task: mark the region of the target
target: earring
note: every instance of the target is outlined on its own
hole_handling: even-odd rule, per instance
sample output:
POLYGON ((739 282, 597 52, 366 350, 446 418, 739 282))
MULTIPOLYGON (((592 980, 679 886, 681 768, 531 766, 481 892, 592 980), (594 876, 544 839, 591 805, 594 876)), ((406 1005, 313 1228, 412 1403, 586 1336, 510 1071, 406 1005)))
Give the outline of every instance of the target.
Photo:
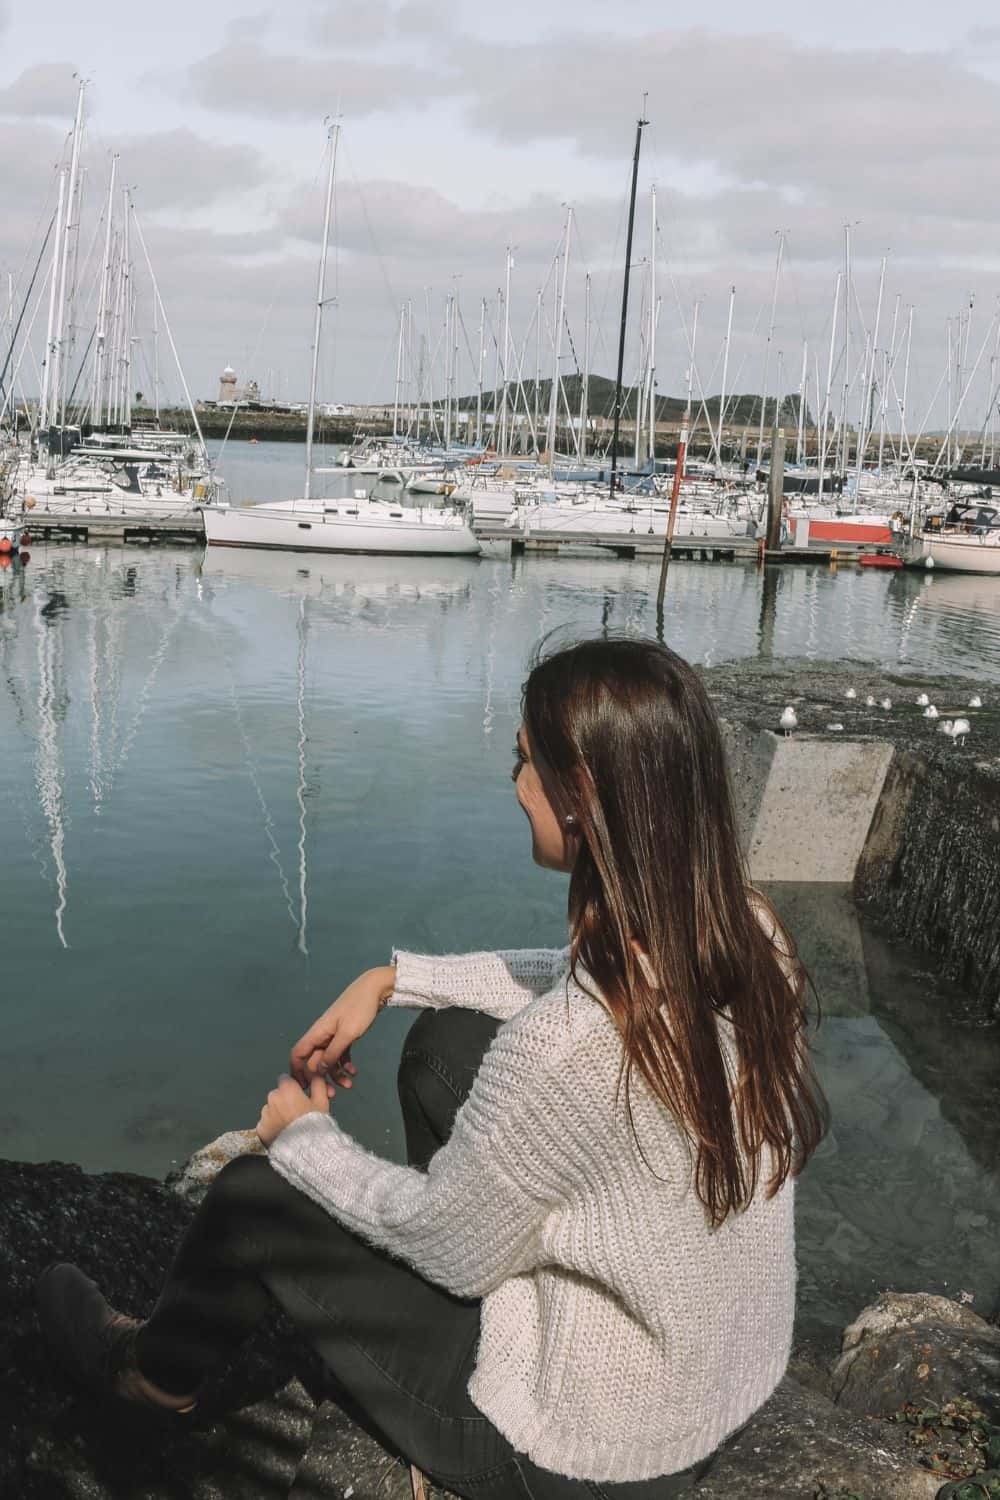
POLYGON ((564 826, 568 829, 575 829, 577 825, 577 820, 575 816, 571 814, 567 814, 564 819, 564 826))

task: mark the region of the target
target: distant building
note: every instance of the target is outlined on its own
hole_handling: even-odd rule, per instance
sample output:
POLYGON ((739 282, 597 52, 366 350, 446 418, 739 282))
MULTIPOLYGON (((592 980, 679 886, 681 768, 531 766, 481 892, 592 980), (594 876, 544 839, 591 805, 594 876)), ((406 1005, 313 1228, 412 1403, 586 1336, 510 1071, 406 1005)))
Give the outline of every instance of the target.
POLYGON ((233 406, 237 404, 248 406, 260 406, 259 384, 254 380, 249 380, 243 388, 238 385, 236 373, 228 364, 220 377, 218 406, 233 406))

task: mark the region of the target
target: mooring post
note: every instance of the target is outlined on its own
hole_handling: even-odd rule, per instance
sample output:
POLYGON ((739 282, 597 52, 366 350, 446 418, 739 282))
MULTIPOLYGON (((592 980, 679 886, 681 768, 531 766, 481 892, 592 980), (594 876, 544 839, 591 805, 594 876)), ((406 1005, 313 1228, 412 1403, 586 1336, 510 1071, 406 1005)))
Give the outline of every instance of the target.
POLYGON ((785 441, 785 429, 776 426, 772 429, 768 495, 767 550, 779 551, 781 543, 781 523, 783 498, 785 441))

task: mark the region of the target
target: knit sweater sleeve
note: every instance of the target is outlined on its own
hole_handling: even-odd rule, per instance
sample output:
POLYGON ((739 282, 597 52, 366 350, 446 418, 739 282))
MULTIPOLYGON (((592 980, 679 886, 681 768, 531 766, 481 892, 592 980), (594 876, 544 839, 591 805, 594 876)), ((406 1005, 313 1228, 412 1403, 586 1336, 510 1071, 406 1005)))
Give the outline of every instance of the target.
POLYGON ((395 951, 396 983, 389 1005, 420 1008, 440 1008, 455 1006, 482 1011, 503 1020, 511 1019, 529 1003, 552 988, 569 966, 569 947, 561 949, 525 949, 438 956, 420 955, 401 950, 395 951))
POLYGON ((363 1149, 327 1115, 311 1111, 284 1128, 268 1152, 273 1168, 344 1225, 370 1243, 413 1266, 421 1275, 461 1297, 481 1297, 506 1279, 538 1264, 541 1232, 551 1203, 546 1174, 525 1173, 526 1142, 530 1142, 524 1062, 513 1049, 493 1046, 488 1053, 470 1095, 460 1110, 448 1142, 433 1156, 426 1173, 389 1162, 363 1149))

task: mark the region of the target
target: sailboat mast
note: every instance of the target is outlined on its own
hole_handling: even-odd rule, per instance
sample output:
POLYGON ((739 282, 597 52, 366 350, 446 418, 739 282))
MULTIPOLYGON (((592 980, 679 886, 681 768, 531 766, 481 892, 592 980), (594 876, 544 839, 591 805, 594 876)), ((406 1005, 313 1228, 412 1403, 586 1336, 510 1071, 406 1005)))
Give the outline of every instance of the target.
POLYGON ((125 187, 124 198, 122 284, 123 327, 122 342, 122 421, 125 428, 130 431, 132 414, 131 401, 131 366, 133 326, 133 293, 131 271, 130 225, 131 210, 130 191, 125 187))
POLYGON ((735 285, 731 285, 730 292, 727 326, 723 359, 722 382, 719 403, 718 440, 716 444, 719 468, 723 466, 722 446, 724 417, 727 389, 728 368, 730 355, 735 292, 735 285))
POLYGON ((511 271, 513 262, 512 248, 509 244, 506 248, 502 361, 502 399, 499 452, 503 455, 507 454, 510 441, 508 427, 508 397, 510 342, 510 291, 511 271))
POLYGON ((804 456, 804 430, 807 384, 808 352, 808 343, 804 340, 799 393, 799 404, 797 429, 796 462, 797 467, 802 467, 804 456))
POLYGON ((884 292, 887 257, 882 256, 875 317, 870 346, 866 349, 865 372, 865 382, 863 390, 862 408, 857 442, 855 508, 860 498, 861 480, 864 462, 873 424, 873 399, 877 352, 884 292))
POLYGON ((308 500, 311 494, 312 462, 320 341, 325 294, 325 283, 335 171, 340 128, 338 123, 328 127, 327 138, 330 154, 330 161, 326 192, 322 246, 318 274, 316 308, 312 352, 306 440, 304 498, 308 500))
POLYGON ((560 391, 560 369, 563 327, 565 322, 565 306, 573 214, 571 205, 567 211, 562 267, 553 353, 553 374, 550 398, 547 443, 549 455, 549 475, 553 477, 554 471, 558 402, 560 391))
POLYGON ((584 364, 580 398, 580 440, 578 446, 578 454, 581 461, 587 458, 587 431, 589 420, 589 387, 591 344, 591 275, 588 271, 585 278, 584 364))
POLYGON ((60 255, 60 277, 56 313, 55 352, 53 378, 53 414, 57 423, 64 422, 65 370, 64 337, 66 333, 66 314, 67 280, 70 258, 70 237, 74 228, 78 229, 78 219, 74 225, 74 205, 77 193, 83 122, 83 111, 86 82, 81 80, 79 88, 63 226, 62 245, 60 255))
POLYGON ((66 169, 62 168, 59 174, 59 183, 54 244, 50 278, 44 369, 40 408, 40 429, 46 433, 52 419, 49 393, 53 389, 52 380, 55 328, 55 305, 57 292, 59 260, 66 185, 66 169))
POLYGON ((822 503, 827 453, 827 430, 830 413, 836 334, 837 317, 843 273, 838 271, 831 322, 831 331, 827 378, 823 406, 819 447, 818 483, 817 500, 822 503))
MULTIPOLYGON (((768 390, 770 354, 773 339, 776 310, 776 305, 785 238, 784 232, 780 231, 779 236, 776 265, 773 285, 769 324, 765 349, 761 399, 761 406, 756 458, 756 465, 759 470, 761 465, 768 390)), ((778 415, 776 410, 775 421, 777 425, 778 415)), ((778 399, 780 405, 780 391, 778 399)))
POLYGON ((114 202, 118 155, 112 155, 108 200, 106 213, 105 242, 99 297, 91 406, 91 420, 98 428, 103 424, 104 406, 104 364, 107 329, 108 295, 111 270, 111 255, 114 202))
POLYGON ((479 333, 478 380, 476 414, 476 431, 475 444, 478 449, 482 444, 482 421, 485 342, 486 300, 484 296, 481 301, 479 333))
POLYGON ((400 310, 395 381, 393 419, 393 440, 399 439, 399 416, 403 363, 404 332, 405 324, 405 304, 400 310))
POLYGON ((622 384, 625 354, 628 302, 638 174, 642 132, 648 121, 641 116, 637 122, 632 171, 624 273, 619 343, 613 415, 613 426, 609 483, 609 494, 613 497, 615 493, 622 400, 622 384))

